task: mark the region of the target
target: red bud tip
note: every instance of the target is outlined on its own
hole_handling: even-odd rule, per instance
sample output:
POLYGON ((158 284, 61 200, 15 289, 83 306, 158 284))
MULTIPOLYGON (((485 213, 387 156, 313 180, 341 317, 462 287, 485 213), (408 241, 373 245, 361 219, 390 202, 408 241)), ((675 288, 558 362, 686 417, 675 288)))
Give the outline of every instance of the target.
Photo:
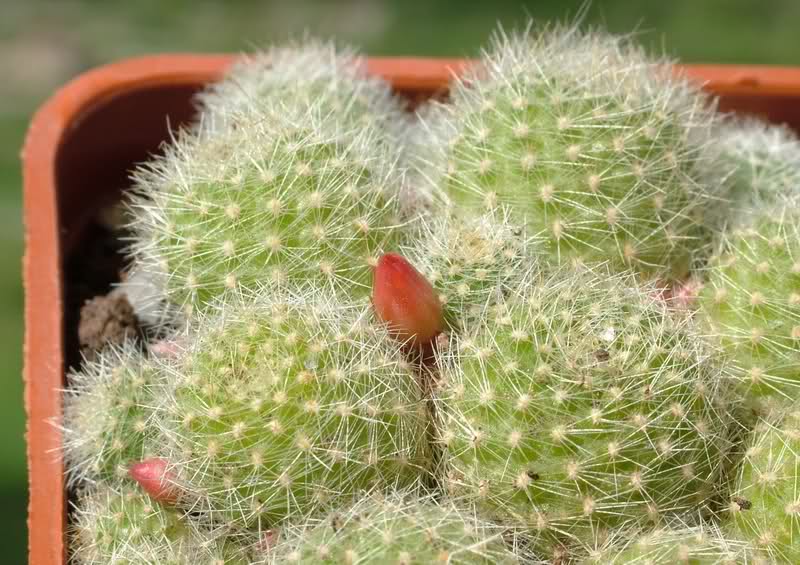
POLYGON ((155 500, 164 504, 175 504, 178 498, 179 491, 173 482, 174 478, 173 473, 167 471, 168 461, 164 459, 156 458, 151 458, 133 464, 129 467, 128 474, 133 479, 141 486, 143 490, 155 500))
POLYGON ((387 253, 380 258, 374 273, 373 294, 373 303, 379 318, 388 324, 392 333, 397 339, 415 346, 424 346, 443 330, 444 325, 442 307, 434 288, 426 278, 422 275, 402 256, 392 253, 387 253))

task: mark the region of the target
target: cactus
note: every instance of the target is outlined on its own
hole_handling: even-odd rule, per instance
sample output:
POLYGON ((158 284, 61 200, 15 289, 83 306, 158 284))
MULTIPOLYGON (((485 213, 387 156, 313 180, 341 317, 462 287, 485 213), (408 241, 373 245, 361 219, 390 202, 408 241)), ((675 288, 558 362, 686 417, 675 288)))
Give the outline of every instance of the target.
POLYGON ((445 308, 446 316, 451 326, 458 326, 461 321, 454 319, 454 314, 476 311, 480 313, 494 301, 538 269, 538 241, 526 235, 524 229, 514 224, 505 210, 497 208, 489 212, 476 216, 450 215, 421 222, 418 237, 401 247, 402 254, 410 260, 432 284, 445 308))
POLYGON ((178 361, 172 390, 167 393, 155 419, 167 445, 159 455, 171 463, 164 471, 170 473, 186 504, 217 519, 243 526, 272 527, 283 519, 307 512, 322 504, 374 484, 408 485, 419 481, 425 464, 427 419, 421 390, 399 350, 383 329, 371 326, 366 308, 342 305, 310 286, 294 295, 272 293, 231 301, 221 307, 216 317, 199 320, 198 332, 178 361))
POLYGON ((732 171, 729 181, 731 185, 731 195, 735 209, 744 204, 756 202, 763 204, 773 203, 781 198, 800 195, 800 140, 794 132, 785 126, 771 125, 753 118, 733 118, 719 129, 717 146, 725 166, 732 171))
POLYGON ((718 336, 736 363, 736 374, 746 394, 755 401, 770 397, 786 400, 800 399, 800 217, 795 208, 797 204, 790 200, 778 208, 750 212, 751 220, 724 234, 706 271, 706 283, 700 294, 700 305, 711 334, 718 336))
POLYGON ((610 276, 598 270, 562 271, 533 277, 492 308, 484 318, 451 335, 450 343, 437 354, 440 376, 435 398, 444 485, 450 494, 472 498, 489 516, 527 528, 535 538, 534 544, 543 555, 572 556, 574 547, 590 547, 607 529, 658 520, 709 504, 727 446, 729 397, 715 351, 699 340, 687 318, 673 316, 662 302, 651 296, 651 289, 636 286, 631 275, 610 276))
MULTIPOLYGON (((201 310, 228 289, 250 292, 261 283, 314 280, 320 285, 347 289, 354 296, 367 296, 371 268, 384 248, 394 246, 401 222, 412 221, 417 212, 400 203, 402 170, 398 172, 396 151, 380 141, 381 133, 374 128, 352 127, 317 105, 306 106, 299 97, 291 108, 288 100, 278 104, 267 118, 248 120, 235 128, 216 130, 206 121, 178 134, 163 156, 155 158, 135 171, 135 187, 129 203, 136 218, 130 227, 135 232, 130 250, 135 259, 131 279, 144 287, 153 286, 150 302, 166 301, 177 308, 165 308, 167 320, 175 316, 171 310, 201 310)), ((130 292, 138 297, 137 303, 152 319, 153 313, 137 291, 130 292)))
POLYGON ((594 553, 581 563, 603 565, 766 565, 768 562, 745 543, 735 539, 726 538, 717 526, 687 526, 676 528, 659 528, 625 541, 620 548, 611 546, 594 553))
POLYGON ((70 386, 64 393, 63 449, 68 480, 71 485, 83 480, 113 480, 126 476, 129 464, 146 457, 144 443, 154 434, 150 422, 153 404, 153 390, 161 381, 159 365, 143 356, 134 342, 127 342, 120 346, 107 346, 94 361, 84 363, 80 371, 71 373, 68 378, 70 386))
POLYGON ((362 497, 350 507, 308 520, 304 524, 288 526, 281 535, 282 539, 268 557, 267 562, 277 564, 323 564, 351 565, 380 563, 401 565, 446 563, 455 565, 498 564, 520 563, 511 548, 506 546, 504 529, 486 522, 448 501, 437 501, 432 497, 415 498, 406 492, 384 495, 374 492, 362 497))
POLYGON ((143 563, 157 563, 167 565, 185 565, 191 563, 245 565, 251 561, 246 544, 238 544, 234 537, 229 540, 214 530, 195 523, 171 509, 165 509, 150 499, 147 495, 127 487, 117 490, 102 484, 81 495, 76 505, 74 521, 71 527, 73 543, 70 561, 79 565, 133 565, 143 563))
POLYGON ((793 407, 782 415, 773 414, 759 421, 747 449, 730 501, 728 520, 728 528, 733 534, 749 541, 768 556, 770 563, 800 563, 800 413, 793 407))
POLYGON ((223 80, 208 87, 197 96, 203 118, 217 130, 239 127, 254 119, 262 119, 275 113, 310 108, 335 118, 344 129, 368 128, 378 131, 383 143, 399 149, 398 139, 409 122, 400 100, 392 92, 389 84, 380 78, 368 75, 365 60, 351 48, 337 46, 332 42, 306 38, 302 41, 271 47, 264 51, 242 56, 230 69, 223 80))
POLYGON ((559 26, 509 36, 499 34, 476 68, 452 85, 452 103, 442 104, 427 122, 436 157, 418 159, 426 173, 456 205, 482 209, 506 204, 518 219, 526 222, 531 234, 542 236, 547 257, 556 263, 608 261, 617 268, 631 268, 663 278, 680 278, 688 271, 692 251, 706 237, 703 216, 706 206, 723 188, 708 178, 708 145, 716 120, 712 104, 693 84, 675 76, 665 61, 651 59, 626 39, 559 26))

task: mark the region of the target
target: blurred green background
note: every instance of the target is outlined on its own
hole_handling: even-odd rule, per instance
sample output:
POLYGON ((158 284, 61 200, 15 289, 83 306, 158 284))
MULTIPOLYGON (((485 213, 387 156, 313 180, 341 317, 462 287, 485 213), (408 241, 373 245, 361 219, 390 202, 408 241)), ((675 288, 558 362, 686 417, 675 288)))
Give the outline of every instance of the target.
POLYGON ((529 17, 544 20, 572 18, 584 7, 586 22, 603 24, 613 32, 638 32, 641 41, 654 51, 692 62, 725 62, 800 65, 800 0, 596 0, 588 6, 583 0, 345 0, 238 1, 168 0, 113 1, 109 0, 0 0, 0 255, 9 261, 0 272, 0 358, 5 360, 0 367, 0 527, 5 540, 2 563, 23 563, 26 558, 25 516, 27 499, 21 371, 23 322, 20 265, 22 250, 20 149, 31 113, 61 84, 88 68, 124 57, 146 53, 175 51, 236 52, 299 35, 304 31, 353 43, 371 55, 472 56, 500 22, 507 28, 523 26, 529 17))

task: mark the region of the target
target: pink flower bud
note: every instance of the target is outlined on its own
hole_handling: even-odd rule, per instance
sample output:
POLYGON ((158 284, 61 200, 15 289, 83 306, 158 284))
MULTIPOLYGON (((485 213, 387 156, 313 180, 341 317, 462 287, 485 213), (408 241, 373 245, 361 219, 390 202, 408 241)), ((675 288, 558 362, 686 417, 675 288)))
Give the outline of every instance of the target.
POLYGON ((174 474, 167 470, 168 464, 168 460, 157 458, 151 458, 133 464, 129 467, 128 474, 133 479, 141 486, 143 490, 155 500, 164 504, 172 505, 176 503, 180 492, 174 482, 174 474))
POLYGON ((379 318, 387 323, 394 337, 415 347, 424 347, 444 329, 442 306, 434 289, 428 280, 415 269, 408 261, 398 254, 388 253, 380 258, 374 273, 373 294, 373 304, 379 318))

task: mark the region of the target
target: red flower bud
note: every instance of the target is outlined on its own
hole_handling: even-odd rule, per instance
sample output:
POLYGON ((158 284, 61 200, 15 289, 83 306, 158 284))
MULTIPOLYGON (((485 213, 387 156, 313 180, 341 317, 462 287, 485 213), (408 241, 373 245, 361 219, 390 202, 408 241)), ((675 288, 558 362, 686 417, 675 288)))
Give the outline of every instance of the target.
POLYGON ((168 460, 157 458, 151 458, 133 464, 129 467, 128 474, 133 479, 141 486, 143 490, 155 500, 162 503, 171 505, 176 503, 179 493, 177 486, 173 483, 175 475, 167 470, 168 460))
POLYGON ((380 319, 387 323, 394 337, 413 346, 420 347, 425 346, 444 329, 442 306, 434 289, 428 280, 422 275, 402 256, 392 253, 387 253, 380 258, 374 273, 373 294, 373 304, 380 319))

